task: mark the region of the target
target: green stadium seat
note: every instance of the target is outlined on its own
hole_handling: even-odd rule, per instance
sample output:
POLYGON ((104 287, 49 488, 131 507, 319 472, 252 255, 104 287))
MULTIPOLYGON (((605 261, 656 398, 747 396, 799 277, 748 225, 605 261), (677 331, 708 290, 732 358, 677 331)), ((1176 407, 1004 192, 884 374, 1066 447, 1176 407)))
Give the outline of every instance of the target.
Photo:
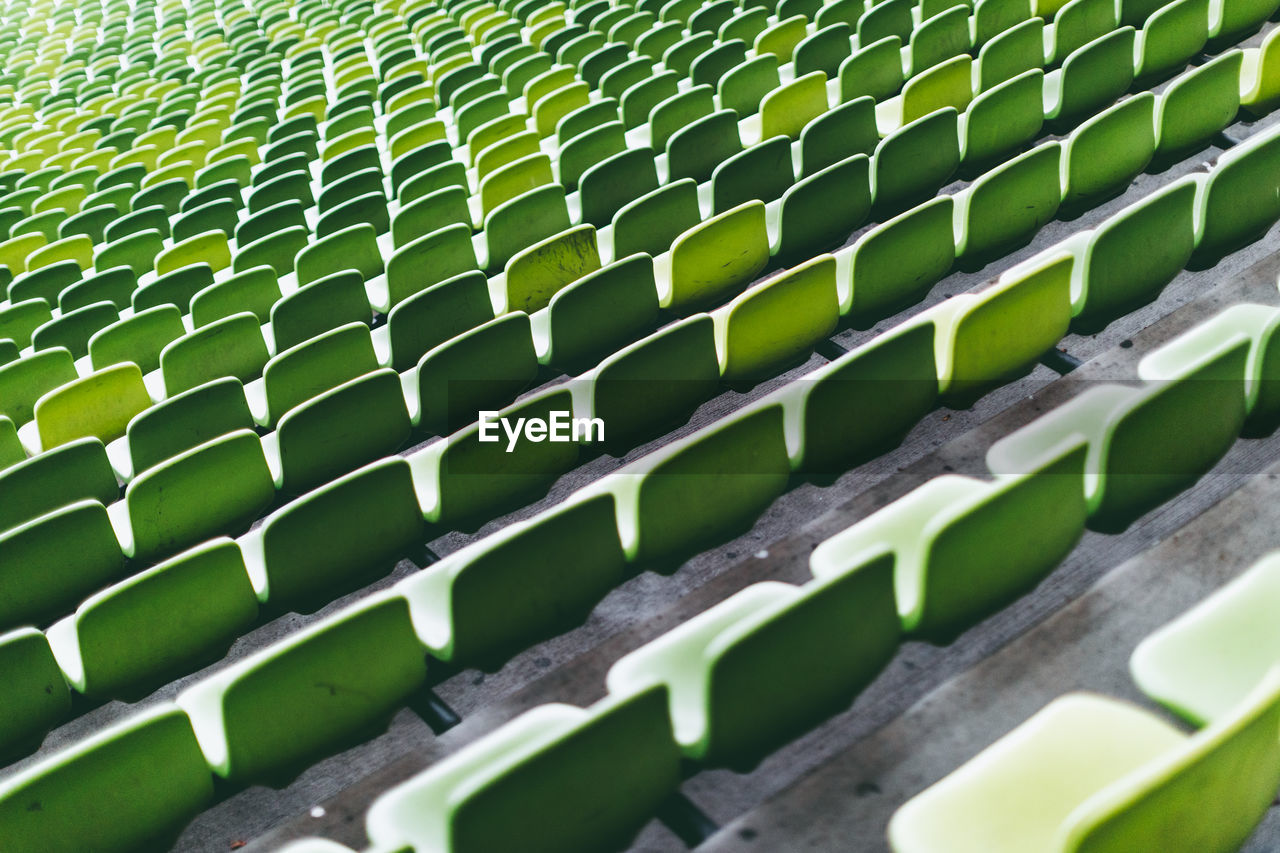
POLYGON ((753 766, 762 755, 850 704, 851 699, 879 673, 898 648, 900 631, 894 604, 893 565, 883 557, 833 580, 800 588, 776 582, 756 583, 617 661, 606 678, 612 696, 641 694, 660 684, 667 688, 675 736, 685 756, 705 766, 729 765, 737 770, 753 766), (765 672, 790 688, 747 700, 765 672), (828 640, 834 630, 847 638, 834 650, 828 640), (804 661, 823 661, 820 670, 804 661))
POLYGON ((30 618, 24 614, 65 604, 67 585, 82 593, 80 576, 91 582, 118 572, 124 560, 101 505, 116 499, 119 489, 100 441, 85 438, 9 467, 0 476, 0 480, 18 498, 7 502, 0 523, 5 531, 6 552, 23 557, 14 563, 24 569, 11 576, 16 589, 13 596, 7 598, 7 625, 26 623, 30 618), (70 564, 61 550, 67 540, 81 544, 84 560, 70 564))
POLYGON ((624 848, 679 782, 679 750, 674 742, 663 690, 653 690, 622 698, 608 698, 586 710, 558 703, 539 706, 382 795, 370 808, 365 827, 374 844, 390 849, 449 845, 460 853, 519 847, 540 851, 586 849, 590 844, 624 848), (630 768, 626 797, 616 797, 616 761, 630 768), (453 792, 466 790, 465 799, 453 799, 453 792), (528 838, 537 838, 540 843, 530 848, 528 838))
POLYGON ((163 304, 140 311, 105 328, 91 337, 89 343, 90 362, 95 370, 102 370, 112 365, 131 362, 147 373, 159 366, 160 353, 169 343, 185 334, 179 308, 173 304, 163 304))
POLYGON ((178 704, 188 712, 206 758, 217 775, 236 780, 280 778, 319 750, 344 741, 389 715, 426 678, 426 662, 410 621, 406 600, 385 594, 321 622, 193 686, 179 695, 178 704), (343 684, 349 689, 333 690, 335 684, 343 684))
POLYGON ((81 603, 74 614, 52 625, 47 633, 58 663, 70 684, 82 695, 102 697, 134 694, 171 675, 185 673, 225 651, 235 639, 257 621, 259 607, 238 547, 228 539, 213 539, 96 593, 81 603))
POLYGON ((1232 51, 1176 78, 1161 95, 1155 118, 1157 152, 1162 159, 1176 157, 1202 147, 1234 121, 1240 108, 1240 86, 1242 55, 1240 51, 1232 51))
POLYGON ((0 673, 4 674, 5 702, 3 733, 0 746, 6 755, 18 752, 43 738, 46 733, 66 717, 71 708, 71 696, 45 635, 35 628, 26 627, 0 635, 0 673))
POLYGON ((590 363, 649 332, 658 322, 658 300, 651 257, 637 254, 629 256, 578 278, 552 296, 546 310, 533 315, 533 334, 540 362, 567 369, 590 363))
POLYGON ((275 273, 270 267, 262 266, 237 272, 197 292, 190 301, 192 325, 197 328, 243 311, 251 311, 262 323, 269 319, 271 306, 282 297, 275 273))
POLYGON ((386 575, 397 560, 422 544, 425 527, 408 461, 392 456, 336 479, 275 511, 257 528, 240 542, 259 601, 291 609, 314 608, 330 601, 333 592, 367 584, 370 579, 386 575))
POLYGON ((246 388, 251 408, 259 422, 274 424, 290 409, 323 392, 378 368, 368 326, 361 323, 348 323, 279 352, 269 360, 264 369, 261 384, 253 383, 246 388))
POLYGON ((124 435, 128 421, 135 415, 150 406, 152 401, 143 382, 142 372, 136 364, 124 363, 104 368, 67 383, 41 397, 34 406, 34 419, 41 446, 47 450, 81 438, 92 437, 107 442, 124 435))
POLYGON ((807 257, 815 252, 840 245, 865 222, 871 208, 870 164, 866 155, 858 154, 798 181, 784 193, 778 208, 778 238, 772 251, 776 262, 786 262, 807 257))
POLYGON ((769 260, 769 246, 765 217, 765 206, 760 202, 748 202, 697 225, 680 235, 672 245, 666 269, 659 265, 657 279, 660 304, 664 309, 683 314, 704 306, 721 302, 728 296, 738 293, 765 268, 769 260))
POLYGON ((1060 163, 1062 157, 1061 146, 1054 141, 1037 147, 982 176, 957 196, 955 212, 957 226, 957 260, 964 266, 980 267, 995 254, 1026 242, 1044 225, 1054 218, 1061 202, 1060 163))
POLYGON ((241 312, 212 322, 171 342, 161 351, 159 362, 167 397, 224 377, 233 377, 245 383, 259 376, 269 357, 257 317, 249 312, 241 312))
POLYGON ((382 369, 350 381, 317 396, 286 413, 277 424, 273 448, 278 457, 277 486, 283 491, 296 494, 329 481, 346 472, 394 451, 407 440, 411 431, 411 423, 398 376, 392 369, 382 369))
POLYGON ((56 347, 66 348, 77 359, 87 355, 89 338, 102 328, 119 319, 119 312, 110 302, 102 302, 67 312, 39 327, 33 332, 31 342, 35 351, 56 347))
POLYGON ((1159 848, 1174 851, 1228 851, 1240 848, 1271 802, 1280 779, 1280 763, 1273 731, 1280 708, 1280 680, 1274 672, 1223 720, 1189 737, 1146 710, 1095 694, 1075 693, 1055 700, 991 747, 899 809, 888 827, 891 845, 897 853, 928 850, 940 839, 966 839, 965 849, 991 851, 1010 850, 1006 793, 1017 790, 1029 805, 1017 836, 1049 849, 1069 843, 1084 847, 1113 842, 1127 849, 1159 848))
POLYGON ((251 430, 238 430, 217 438, 165 460, 135 477, 127 486, 118 524, 130 531, 131 541, 125 548, 126 554, 140 560, 152 560, 177 552, 218 534, 242 532, 275 498, 274 484, 257 435, 251 430))
POLYGON ((1150 163, 1156 149, 1154 122, 1155 96, 1145 91, 1105 110, 1081 124, 1066 140, 1062 152, 1063 172, 1064 176, 1062 202, 1066 210, 1076 210, 1085 205, 1092 206, 1102 199, 1122 192, 1150 163))
POLYGON ((188 821, 214 800, 212 777, 186 714, 170 703, 162 703, 131 716, 75 744, 47 763, 40 763, 8 779, 0 789, 0 833, 17 846, 54 851, 73 851, 97 844, 122 849, 168 842, 188 821))

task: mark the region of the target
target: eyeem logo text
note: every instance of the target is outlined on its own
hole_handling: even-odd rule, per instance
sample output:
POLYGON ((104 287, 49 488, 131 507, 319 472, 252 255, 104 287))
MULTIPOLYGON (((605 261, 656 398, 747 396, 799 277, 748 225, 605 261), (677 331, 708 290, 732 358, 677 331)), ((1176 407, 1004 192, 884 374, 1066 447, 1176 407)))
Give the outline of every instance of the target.
POLYGON ((601 418, 573 418, 569 411, 551 411, 549 419, 537 418, 520 418, 512 419, 500 417, 498 411, 479 411, 478 416, 478 437, 480 442, 497 442, 501 440, 501 434, 505 434, 507 440, 506 453, 512 452, 520 439, 536 443, 544 441, 557 442, 602 442, 604 438, 604 424, 601 418))

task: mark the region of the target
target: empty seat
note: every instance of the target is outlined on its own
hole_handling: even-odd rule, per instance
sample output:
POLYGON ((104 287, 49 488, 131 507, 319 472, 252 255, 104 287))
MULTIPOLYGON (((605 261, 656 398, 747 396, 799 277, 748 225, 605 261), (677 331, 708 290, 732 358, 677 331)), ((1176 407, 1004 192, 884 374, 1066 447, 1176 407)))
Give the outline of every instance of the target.
POLYGON ((397 586, 410 603, 419 632, 435 657, 460 665, 496 670, 508 657, 534 643, 568 630, 585 620, 594 606, 623 579, 625 565, 611 496, 603 495, 572 501, 506 529, 446 558, 397 586))
POLYGON ((1157 152, 1164 158, 1174 157, 1203 146, 1235 120, 1240 106, 1240 77, 1242 54, 1238 51, 1232 51, 1176 78, 1160 97, 1156 118, 1157 152))
POLYGON ((257 435, 251 430, 237 430, 178 454, 136 476, 127 486, 118 524, 130 531, 132 541, 125 549, 136 559, 150 560, 170 554, 218 534, 241 532, 275 499, 274 484, 257 435))
POLYGON ((238 547, 229 540, 216 538, 92 595, 74 613, 50 627, 49 635, 59 666, 78 693, 101 697, 130 694, 156 684, 166 677, 183 674, 224 652, 258 617, 258 605, 238 547))
POLYGON ((1102 112, 1081 124, 1068 138, 1062 151, 1063 205, 1073 210, 1124 190, 1136 176, 1146 168, 1155 153, 1156 145, 1154 118, 1155 96, 1144 92, 1102 112))
POLYGON ((308 628, 186 689, 177 700, 190 716, 203 753, 217 775, 239 781, 288 779, 304 761, 342 746, 386 718, 426 679, 426 661, 411 624, 407 603, 403 598, 382 594, 308 628))
POLYGON ((836 261, 831 255, 821 255, 748 290, 712 314, 716 324, 718 355, 723 378, 730 383, 762 378, 781 367, 808 357, 812 347, 833 332, 840 316, 836 280, 836 261))
POLYGON ((425 517, 434 524, 455 526, 489 519, 518 502, 541 495, 561 475, 575 467, 580 449, 575 441, 526 440, 520 432, 522 422, 543 421, 552 429, 554 417, 563 422, 573 411, 573 394, 570 388, 559 385, 495 412, 485 412, 479 421, 418 452, 418 457, 411 457, 425 517), (519 435, 504 435, 501 422, 504 418, 519 435))
POLYGON ((679 754, 667 715, 664 691, 651 690, 621 699, 608 698, 586 710, 562 704, 543 705, 530 711, 382 795, 370 808, 366 826, 372 842, 385 848, 447 846, 460 853, 515 848, 541 853, 563 850, 625 847, 679 782, 679 754), (616 767, 628 767, 624 785, 616 767))
POLYGON ((755 201, 746 203, 716 216, 680 235, 672 246, 667 269, 659 268, 657 283, 661 307, 685 315, 699 307, 717 303, 740 291, 764 269, 770 257, 764 203, 755 201))
POLYGON ((604 480, 601 485, 613 493, 619 504, 619 526, 629 561, 641 563, 684 555, 697 548, 745 530, 785 487, 790 474, 781 405, 773 404, 748 409, 640 459, 604 480))
POLYGON ((620 659, 609 671, 607 681, 611 695, 626 696, 663 684, 669 692, 674 734, 685 756, 705 766, 729 765, 739 771, 754 766, 761 756, 843 708, 875 677, 897 650, 900 632, 894 602, 892 560, 877 554, 869 564, 829 581, 798 587, 776 582, 756 583, 620 659), (756 689, 763 677, 786 688, 761 697, 756 689), (844 639, 834 646, 829 639, 835 633, 844 639))
POLYGON ((166 395, 173 395, 222 377, 232 377, 246 383, 260 375, 269 357, 257 317, 249 312, 241 312, 215 321, 177 339, 166 346, 159 357, 166 395))
POLYGON ((170 396, 133 418, 126 429, 127 443, 132 472, 137 474, 169 458, 219 436, 241 429, 252 429, 255 425, 240 381, 229 376, 170 396))
POLYGON ((657 321, 658 303, 652 258, 638 254, 629 256, 579 278, 557 291, 544 311, 533 316, 533 333, 540 361, 563 368, 570 368, 588 363, 633 341, 653 328, 657 321))
POLYGON ((360 323, 348 323, 279 353, 268 362, 263 370, 262 385, 247 388, 255 415, 263 413, 268 423, 274 424, 286 411, 320 393, 378 368, 368 327, 360 323))
POLYGON ((115 850, 171 843, 174 835, 214 799, 212 777, 186 714, 171 704, 163 703, 129 717, 73 745, 53 759, 42 760, 9 778, 0 788, 0 834, 19 847, 69 853, 97 845, 115 850))
POLYGON ((32 419, 36 402, 46 393, 76 379, 77 375, 71 353, 64 348, 57 347, 35 353, 0 366, 0 414, 11 418, 19 427, 32 419))
POLYGON ((93 437, 108 442, 123 435, 130 419, 151 405, 151 399, 143 383, 142 372, 136 364, 122 363, 105 368, 68 383, 42 396, 35 404, 35 421, 41 444, 46 450, 80 438, 93 437))
POLYGON ((287 492, 298 493, 323 483, 358 466, 393 452, 409 438, 411 425, 398 375, 392 369, 382 369, 340 385, 291 410, 280 419, 275 435, 275 446, 278 457, 278 485, 287 492))
POLYGON ((270 311, 272 335, 277 352, 292 347, 341 325, 357 322, 368 326, 374 317, 363 278, 356 270, 348 269, 323 276, 277 301, 270 311))
POLYGON ((1198 264, 1210 264, 1222 255, 1261 238, 1280 217, 1280 180, 1275 160, 1280 156, 1280 132, 1264 131, 1221 154, 1199 196, 1197 255, 1192 258, 1198 264))
POLYGON ((425 528, 409 465, 403 458, 391 457, 371 464, 331 482, 278 509, 242 541, 248 568, 259 600, 284 608, 317 607, 331 600, 335 591, 343 592, 386 575, 397 560, 422 544, 425 528))
POLYGON ((869 230, 853 245, 849 261, 851 286, 847 303, 842 305, 842 310, 858 327, 866 327, 906 306, 919 301, 950 271, 955 260, 956 250, 953 225, 954 201, 950 196, 942 196, 910 210, 869 230))
POLYGON ((513 312, 489 321, 440 344, 423 355, 417 366, 418 414, 416 422, 418 427, 438 434, 448 434, 474 421, 479 410, 499 407, 510 402, 532 382, 537 373, 538 365, 529 316, 522 312, 513 312))
POLYGON ((1028 457, 1070 432, 1085 436, 1091 446, 1084 491, 1090 512, 1089 527, 1104 531, 1120 531, 1144 513, 1196 481, 1225 453, 1240 432, 1246 413, 1244 369, 1251 347, 1250 339, 1234 329, 1195 329, 1149 356, 1142 374, 1157 381, 1141 388, 1106 385, 1091 389, 992 446, 987 463, 997 472, 1018 470, 1028 457))
POLYGON ((1044 850, 1078 849, 1113 843, 1124 849, 1161 849, 1179 853, 1226 853, 1243 845, 1275 796, 1280 780, 1280 756, 1274 731, 1280 711, 1280 673, 1274 673, 1221 720, 1189 738, 1151 713, 1122 702, 1091 694, 1074 693, 1054 701, 1001 740, 897 810, 889 827, 890 842, 896 853, 932 850, 941 843, 960 850, 1005 851, 1029 842, 1044 850), (1016 791, 1026 806, 1017 834, 1008 833, 1009 792, 1016 791))
POLYGON ((966 267, 979 268, 998 253, 1027 242, 1043 226, 1055 217, 1062 199, 1060 175, 1061 146, 1055 141, 1037 147, 982 176, 956 197, 955 217, 957 228, 957 257, 966 267))
POLYGON ((557 292, 575 280, 598 269, 600 264, 595 228, 588 224, 576 227, 522 250, 507 262, 503 277, 504 288, 498 292, 497 314, 519 311, 531 313, 546 307, 557 292))
POLYGON ((50 649, 49 642, 42 632, 28 627, 0 635, 0 673, 3 677, 5 703, 0 730, 0 754, 9 755, 19 754, 36 743, 70 712, 70 693, 50 649))
POLYGON ((222 280, 201 290, 192 297, 190 305, 192 323, 196 328, 243 311, 252 312, 261 323, 269 319, 271 307, 282 297, 275 273, 269 266, 260 266, 237 272, 222 280))

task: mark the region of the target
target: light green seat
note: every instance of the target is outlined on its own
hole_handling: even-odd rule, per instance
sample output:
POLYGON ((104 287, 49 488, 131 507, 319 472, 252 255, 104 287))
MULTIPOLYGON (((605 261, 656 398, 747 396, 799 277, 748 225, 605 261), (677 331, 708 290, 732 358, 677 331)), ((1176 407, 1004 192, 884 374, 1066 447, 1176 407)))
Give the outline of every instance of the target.
POLYGON ((839 318, 839 303, 836 280, 837 261, 830 255, 822 255, 748 290, 712 314, 716 325, 717 348, 722 377, 729 382, 742 382, 765 377, 779 368, 807 357, 812 347, 834 331, 839 318))
POLYGON ((1280 563, 1272 552, 1186 612, 1148 636, 1136 648, 1129 663, 1134 679, 1141 691, 1197 726, 1209 725, 1230 716, 1265 679, 1280 657, 1280 638, 1272 614, 1276 601, 1280 599, 1280 563))
POLYGON ((245 311, 253 313, 261 323, 269 320, 271 307, 282 297, 275 273, 269 266, 260 266, 238 272, 199 291, 190 301, 192 324, 197 328, 229 316, 245 311))
POLYGON ((1243 845, 1275 796, 1280 780, 1280 752, 1274 732, 1280 721, 1280 673, 1274 673, 1220 721, 1189 738, 1149 712, 1120 701, 1085 693, 1070 694, 1053 702, 995 744, 899 809, 889 824, 889 839, 895 853, 935 850, 942 843, 952 850, 993 852, 1032 849, 1049 851, 1162 850, 1171 853, 1229 853, 1243 845))
POLYGON ((533 245, 515 255, 507 262, 503 278, 504 289, 498 291, 497 314, 517 311, 531 313, 546 307, 557 292, 574 281, 601 268, 595 227, 588 223, 570 229, 533 245))
POLYGON ((544 153, 536 153, 510 163, 497 169, 484 177, 480 182, 479 192, 483 213, 488 214, 501 205, 531 190, 554 182, 554 177, 549 156, 544 153))
POLYGON ((128 695, 157 685, 170 676, 186 674, 198 665, 217 658, 258 619, 258 605, 238 547, 229 540, 216 538, 92 595, 72 615, 54 624, 48 632, 57 660, 71 685, 81 694, 100 697, 128 695))
POLYGON ((124 363, 102 369, 68 383, 44 395, 36 402, 34 410, 36 427, 43 448, 49 449, 83 437, 94 437, 106 442, 122 436, 130 419, 151 405, 151 399, 143 383, 141 371, 136 364, 124 363))
POLYGON ((960 118, 961 159, 967 169, 976 170, 1000 161, 1040 135, 1044 120, 1042 95, 1044 74, 1040 69, 1032 69, 1006 80, 979 94, 960 118))
POLYGON ((1039 255, 1007 271, 986 289, 952 297, 921 315, 937 322, 936 353, 940 393, 956 406, 1031 368, 1043 353, 1055 346, 1068 331, 1070 316, 1070 293, 1073 258, 1065 252, 1057 251, 1039 255), (998 348, 989 345, 994 339, 1002 342, 998 348))
POLYGON ((741 532, 785 489, 790 473, 781 406, 774 403, 740 412, 642 458, 606 478, 599 487, 612 492, 618 501, 619 528, 629 561, 642 564, 660 560, 683 559, 693 551, 741 532))
POLYGON ((586 710, 562 704, 543 705, 528 712, 380 796, 370 808, 365 827, 374 844, 387 849, 449 849, 461 853, 516 849, 533 853, 625 847, 679 783, 679 752, 674 741, 662 691, 654 690, 624 699, 608 698, 586 710), (617 767, 628 768, 625 796, 619 796, 617 767))
POLYGON ((804 127, 811 121, 829 110, 826 85, 826 75, 816 71, 796 78, 791 82, 773 90, 762 99, 759 107, 760 139, 766 140, 779 135, 795 139, 799 137, 804 127))
POLYGON ((1280 217, 1280 132, 1267 130, 1224 152, 1218 159, 1198 197, 1196 256, 1192 260, 1198 266, 1214 263, 1220 257, 1262 237, 1280 217))
POLYGON ((228 376, 168 397, 130 420, 126 433, 129 458, 133 472, 137 474, 163 461, 224 434, 243 429, 251 429, 255 426, 241 382, 228 376))
POLYGON ((763 202, 753 201, 738 206, 689 229, 677 238, 671 249, 668 269, 659 271, 657 280, 660 304, 665 309, 684 315, 703 306, 717 303, 739 292, 765 268, 769 259, 769 244, 763 202))
POLYGON ((51 853, 73 853, 97 846, 107 849, 138 849, 150 845, 171 843, 180 830, 214 799, 212 778, 186 714, 168 702, 135 714, 23 770, 0 785, 0 834, 18 849, 37 849, 51 853))
POLYGON ((1080 488, 1085 462, 1085 442, 1067 437, 1026 462, 1018 472, 987 482, 953 474, 938 477, 819 545, 810 558, 810 567, 816 577, 830 580, 860 570, 870 553, 893 552, 895 602, 904 632, 943 645, 1034 588, 1069 553, 1084 532, 1086 507, 1080 488))
POLYGON ((533 316, 533 334, 540 361, 568 370, 589 363, 630 343, 653 328, 658 318, 658 301, 652 261, 648 256, 638 254, 629 256, 579 278, 565 286, 552 296, 546 310, 533 316))
POLYGON ((539 393, 498 411, 485 426, 479 421, 424 449, 419 457, 411 460, 426 479, 418 484, 426 518, 435 524, 453 526, 487 520, 527 498, 541 496, 558 477, 574 467, 578 458, 578 444, 571 441, 530 441, 522 437, 511 446, 500 424, 502 417, 514 424, 521 418, 538 418, 551 423, 553 412, 569 413, 573 411, 571 390, 561 385, 539 393))
POLYGON ((1054 218, 1061 202, 1060 165, 1062 155, 1060 143, 1049 142, 1011 160, 979 178, 956 198, 955 215, 957 238, 956 257, 963 267, 979 268, 993 257, 1030 240, 1039 229, 1054 218))
POLYGON ((445 435, 472 423, 478 411, 508 404, 537 376, 538 365, 529 315, 517 311, 497 317, 443 342, 426 352, 417 363, 418 414, 415 423, 418 428, 445 435))
POLYGON ((1154 122, 1155 96, 1148 92, 1143 92, 1108 109, 1082 123, 1066 140, 1062 151, 1063 205, 1070 211, 1093 205, 1103 198, 1123 191, 1150 163, 1156 149, 1154 122))
POLYGON ((141 560, 149 560, 168 555, 218 534, 242 532, 275 499, 274 485, 258 436, 251 430, 239 430, 219 437, 165 460, 131 480, 125 492, 120 526, 127 524, 133 541, 124 548, 129 555, 141 560))
POLYGON ((1206 145, 1213 137, 1234 122, 1240 106, 1240 77, 1242 54, 1238 51, 1231 51, 1175 79, 1161 95, 1156 113, 1155 124, 1158 154, 1165 159, 1177 157, 1206 145))
POLYGON ((727 765, 741 771, 754 766, 761 756, 844 708, 880 671, 897 650, 900 631, 894 602, 892 561, 882 555, 867 565, 829 581, 798 587, 776 582, 756 583, 620 659, 609 671, 607 681, 611 695, 624 696, 664 685, 669 692, 674 734, 685 756, 707 766, 727 765), (762 696, 758 690, 761 677, 786 687, 762 696), (843 641, 833 645, 829 637, 839 634, 843 641))
POLYGON ((511 525, 400 583, 396 588, 409 600, 418 628, 433 656, 454 664, 496 670, 513 654, 583 623, 595 605, 625 577, 625 564, 611 496, 602 495, 581 500, 572 500, 524 522, 511 525))
POLYGON ((216 230, 204 232, 176 243, 156 256, 155 261, 155 269, 158 274, 163 274, 194 263, 203 263, 208 265, 212 271, 216 272, 230 265, 231 257, 226 235, 221 231, 216 230))
POLYGON ((1280 76, 1277 72, 1277 62, 1280 58, 1280 38, 1274 30, 1265 37, 1258 48, 1246 48, 1243 52, 1240 95, 1242 107, 1252 115, 1258 116, 1266 114, 1275 108, 1280 97, 1280 76))
POLYGON ((972 73, 972 60, 966 53, 940 63, 908 80, 900 96, 877 104, 877 122, 880 134, 885 137, 902 127, 945 108, 963 111, 973 98, 972 73))
POLYGON ((987 463, 996 472, 1019 470, 1026 458, 1069 433, 1082 435, 1089 441, 1088 478, 1083 485, 1090 512, 1089 528, 1109 532, 1123 530, 1144 513, 1191 485, 1217 462, 1238 436, 1246 416, 1245 366, 1251 347, 1250 337, 1231 329, 1194 329, 1144 359, 1140 373, 1153 382, 1141 388, 1108 385, 1092 388, 992 446, 987 463))
POLYGON ((285 492, 298 493, 322 484, 361 465, 393 452, 409 438, 411 425, 398 375, 392 369, 382 369, 340 385, 291 410, 280 419, 275 435, 279 466, 278 486, 285 492))
POLYGON ((0 717, 0 754, 13 758, 38 744, 45 734, 67 717, 71 707, 70 692, 54 658, 49 643, 44 634, 34 628, 26 627, 0 635, 0 675, 3 679, 5 700, 0 717))
POLYGON ((1175 182, 1114 214, 1085 236, 1077 252, 1079 260, 1073 283, 1073 324, 1085 329, 1091 329, 1151 300, 1186 266, 1195 248, 1197 182, 1190 178, 1175 182))
POLYGON ((1209 48, 1216 49, 1238 42, 1246 35, 1254 32, 1277 11, 1278 4, 1273 0, 1225 0, 1215 8, 1209 35, 1209 48))
POLYGON ((318 755, 335 751, 386 720, 426 678, 425 654, 414 633, 405 599, 385 594, 365 600, 207 678, 180 694, 176 702, 189 714, 205 758, 218 776, 238 781, 286 779, 318 755))
POLYGON ((185 334, 180 308, 172 304, 162 304, 140 311, 105 328, 90 338, 88 349, 91 363, 95 369, 101 370, 116 364, 133 363, 146 372, 158 366, 160 353, 171 342, 185 334))
POLYGON ((953 226, 954 202, 950 196, 942 196, 910 210, 872 229, 858 239, 850 254, 850 280, 852 284, 847 303, 840 307, 857 327, 864 328, 908 305, 917 302, 950 271, 955 260, 956 250, 953 226))
POLYGON ((314 608, 330 602, 335 591, 343 592, 386 575, 398 559, 422 545, 425 528, 408 463, 394 455, 339 478, 274 511, 256 530, 241 540, 247 563, 259 600, 289 609, 314 608))
MULTIPOLYGON (((268 423, 274 424, 291 408, 327 390, 378 368, 368 326, 361 323, 348 323, 281 352, 269 360, 263 371, 260 399, 268 423)), ((256 399, 251 395, 251 408, 256 399)))

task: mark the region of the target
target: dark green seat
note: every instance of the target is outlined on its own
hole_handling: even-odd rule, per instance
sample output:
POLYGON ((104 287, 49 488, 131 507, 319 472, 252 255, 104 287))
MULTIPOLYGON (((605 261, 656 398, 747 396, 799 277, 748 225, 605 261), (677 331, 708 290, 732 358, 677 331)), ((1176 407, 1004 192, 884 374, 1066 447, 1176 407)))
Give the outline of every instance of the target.
POLYGON ((325 276, 278 300, 269 312, 276 351, 282 351, 339 326, 354 322, 370 325, 373 317, 361 275, 353 270, 342 270, 325 276))
POLYGON ((220 436, 237 430, 253 428, 254 424, 241 382, 228 376, 180 393, 175 393, 133 418, 126 429, 129 457, 135 474, 146 470, 170 458, 220 436))
POLYGON ((224 377, 233 377, 245 383, 259 376, 269 357, 258 318, 250 312, 241 312, 216 320, 176 339, 164 348, 159 359, 166 395, 170 396, 224 377))

